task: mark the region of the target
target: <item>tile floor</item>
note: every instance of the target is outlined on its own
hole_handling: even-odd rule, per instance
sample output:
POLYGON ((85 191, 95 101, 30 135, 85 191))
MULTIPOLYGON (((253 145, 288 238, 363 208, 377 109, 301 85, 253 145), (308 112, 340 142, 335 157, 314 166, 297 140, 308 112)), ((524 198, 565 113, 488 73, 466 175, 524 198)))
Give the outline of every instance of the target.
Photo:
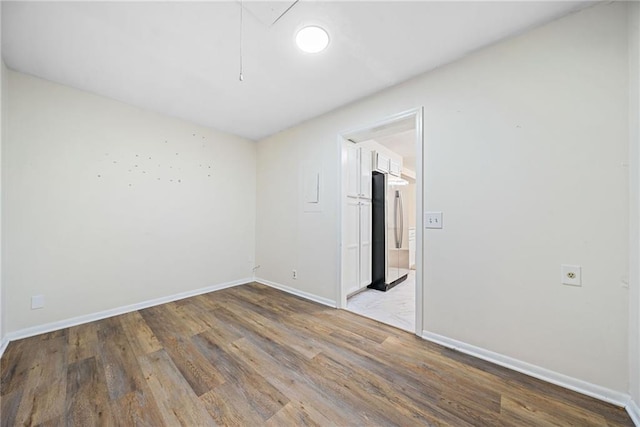
POLYGON ((347 310, 379 321, 402 329, 414 333, 415 331, 415 270, 411 270, 406 280, 390 290, 385 292, 369 289, 355 295, 347 300, 347 310))

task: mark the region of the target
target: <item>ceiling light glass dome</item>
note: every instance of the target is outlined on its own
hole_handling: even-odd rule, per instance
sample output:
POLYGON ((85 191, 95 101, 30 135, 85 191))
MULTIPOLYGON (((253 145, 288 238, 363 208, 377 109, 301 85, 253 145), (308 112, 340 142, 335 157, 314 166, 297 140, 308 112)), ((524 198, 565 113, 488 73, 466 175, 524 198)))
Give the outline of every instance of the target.
POLYGON ((329 37, 327 32, 323 28, 316 26, 307 26, 298 31, 296 35, 296 44, 303 52, 310 53, 317 53, 323 51, 329 45, 329 37))

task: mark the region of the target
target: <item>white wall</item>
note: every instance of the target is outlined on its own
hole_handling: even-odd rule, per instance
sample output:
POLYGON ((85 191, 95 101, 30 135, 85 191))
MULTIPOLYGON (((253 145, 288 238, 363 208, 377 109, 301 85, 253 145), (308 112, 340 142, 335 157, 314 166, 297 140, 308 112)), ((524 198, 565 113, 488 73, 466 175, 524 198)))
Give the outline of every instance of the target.
POLYGON ((258 146, 257 179, 258 183, 257 196, 256 262, 260 267, 256 273, 258 277, 305 292, 309 292, 322 299, 335 300, 335 285, 338 276, 335 259, 337 255, 335 240, 338 221, 336 217, 337 207, 338 165, 338 147, 335 134, 322 139, 320 145, 313 130, 303 129, 297 133, 295 129, 286 133, 286 137, 262 141, 258 146), (308 168, 321 171, 320 204, 318 212, 305 212, 303 200, 303 188, 300 178, 308 168), (291 272, 294 268, 298 271, 298 279, 293 279, 291 272), (333 150, 328 150, 327 145, 333 146, 333 150))
MULTIPOLYGON (((2 7, 0 7, 0 189, 2 182, 2 170, 1 166, 2 162, 2 149, 6 128, 5 124, 6 106, 6 96, 7 94, 5 89, 6 83, 6 69, 2 57, 2 39, 1 35, 2 33, 1 24, 2 20, 1 11, 2 7)), ((0 243, 0 355, 2 351, 4 335, 4 328, 5 324, 4 319, 5 314, 3 294, 3 287, 2 252, 2 246, 0 243)), ((0 242, 2 242, 2 192, 0 192, 0 242)))
POLYGON ((111 100, 14 72, 9 72, 9 132, 3 148, 3 210, 5 250, 5 305, 8 332, 214 285, 251 277, 255 247, 255 143, 176 119, 148 112, 111 100), (38 294, 45 295, 46 307, 39 310, 30 310, 30 297, 38 294))
POLYGON ((629 6, 629 76, 629 131, 630 143, 629 147, 630 165, 630 270, 629 321, 629 371, 630 393, 636 404, 640 406, 640 227, 640 214, 639 205, 640 185, 640 111, 639 107, 640 91, 640 3, 632 2, 629 6))
POLYGON ((628 239, 627 100, 628 90, 626 3, 599 5, 483 50, 447 66, 258 142, 257 259, 260 277, 335 301, 338 276, 339 173, 340 149, 335 137, 342 131, 363 127, 396 113, 425 106, 425 209, 443 211, 445 228, 425 232, 424 329, 620 392, 627 392, 628 290, 621 285, 628 273, 628 239), (324 165, 323 185, 328 203, 320 214, 300 213, 296 167, 314 161, 324 165), (583 287, 560 285, 560 264, 582 265, 583 287), (298 268, 299 280, 290 279, 290 269, 298 268))

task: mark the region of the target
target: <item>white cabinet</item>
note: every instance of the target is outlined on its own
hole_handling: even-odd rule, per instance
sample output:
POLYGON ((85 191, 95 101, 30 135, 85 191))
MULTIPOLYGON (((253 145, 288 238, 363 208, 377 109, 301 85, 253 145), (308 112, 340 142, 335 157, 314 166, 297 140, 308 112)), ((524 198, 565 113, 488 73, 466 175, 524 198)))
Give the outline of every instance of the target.
POLYGON ((360 197, 367 199, 371 199, 372 191, 372 173, 371 150, 361 147, 360 149, 359 147, 360 159, 359 177, 360 183, 360 197))
POLYGON ((371 284, 371 280, 372 220, 372 208, 371 201, 362 199, 348 199, 346 205, 344 247, 343 281, 346 294, 348 295, 371 284))
POLYGON ((390 164, 389 173, 394 176, 400 177, 401 175, 401 168, 402 170, 401 164, 392 160, 391 160, 390 164))
POLYGON ((347 196, 356 198, 359 197, 359 151, 355 144, 348 144, 346 151, 346 170, 347 192, 347 196))
POLYGON ((360 274, 360 201, 356 199, 352 199, 348 198, 346 203, 344 239, 343 285, 347 294, 357 291, 360 287, 359 272, 360 274))
POLYGON ((372 202, 367 200, 361 200, 359 208, 360 230, 359 248, 360 252, 359 275, 359 288, 363 288, 371 284, 372 278, 372 202))
POLYGON ((371 150, 354 145, 347 146, 347 169, 346 167, 347 193, 347 197, 371 199, 371 193, 372 179, 371 150))
POLYGON ((372 251, 372 206, 371 202, 372 188, 372 159, 374 158, 370 149, 354 144, 347 144, 345 148, 345 157, 346 162, 344 172, 346 183, 346 189, 343 246, 343 285, 344 291, 348 296, 371 283, 372 251))
POLYGON ((402 170, 402 158, 398 156, 395 160, 379 152, 373 152, 373 162, 374 166, 373 169, 379 172, 383 173, 387 173, 394 176, 400 177, 402 170))
POLYGON ((390 169, 390 165, 391 161, 390 158, 378 152, 375 155, 375 169, 380 172, 384 173, 388 173, 390 169))

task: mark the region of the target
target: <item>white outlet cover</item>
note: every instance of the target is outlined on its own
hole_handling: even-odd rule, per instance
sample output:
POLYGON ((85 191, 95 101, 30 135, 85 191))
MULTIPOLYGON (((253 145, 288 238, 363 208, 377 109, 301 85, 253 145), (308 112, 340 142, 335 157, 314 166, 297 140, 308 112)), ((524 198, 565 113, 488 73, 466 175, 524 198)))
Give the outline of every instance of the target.
POLYGON ((442 212, 425 212, 425 216, 424 220, 425 228, 432 229, 442 229, 442 212))
POLYGON ((565 285, 576 286, 581 286, 581 266, 575 265, 561 265, 561 283, 565 285))
POLYGON ((44 295, 35 295, 37 296, 32 296, 31 301, 31 309, 39 309, 43 308, 45 304, 44 295))

